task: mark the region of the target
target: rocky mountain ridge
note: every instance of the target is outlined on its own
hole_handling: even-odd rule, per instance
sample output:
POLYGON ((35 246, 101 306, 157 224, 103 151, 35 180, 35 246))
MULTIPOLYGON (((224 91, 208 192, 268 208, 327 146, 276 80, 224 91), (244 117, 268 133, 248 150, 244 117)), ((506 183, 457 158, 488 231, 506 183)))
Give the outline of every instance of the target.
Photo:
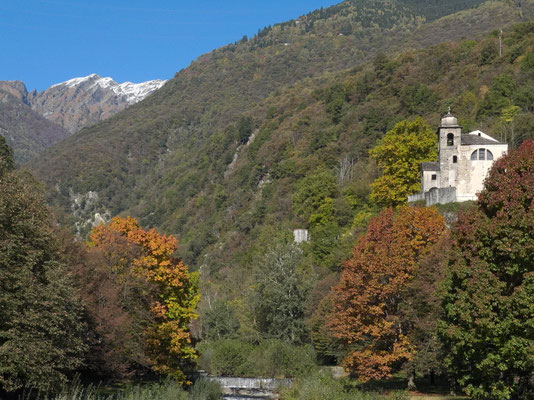
POLYGON ((95 73, 85 77, 76 78, 56 84, 41 92, 34 91, 28 92, 24 83, 19 81, 0 81, 0 89, 9 92, 45 118, 63 127, 72 134, 84 127, 105 119, 140 101, 163 85, 166 81, 158 79, 140 83, 125 82, 120 84, 109 77, 101 77, 95 73))
POLYGON ((127 82, 120 84, 108 77, 101 77, 95 73, 86 77, 76 78, 56 84, 41 92, 34 91, 28 91, 23 81, 0 81, 0 132, 15 150, 15 157, 18 161, 25 162, 41 151, 84 127, 106 119, 132 105, 142 100, 163 85, 166 81, 160 80, 155 80, 139 83, 127 82))

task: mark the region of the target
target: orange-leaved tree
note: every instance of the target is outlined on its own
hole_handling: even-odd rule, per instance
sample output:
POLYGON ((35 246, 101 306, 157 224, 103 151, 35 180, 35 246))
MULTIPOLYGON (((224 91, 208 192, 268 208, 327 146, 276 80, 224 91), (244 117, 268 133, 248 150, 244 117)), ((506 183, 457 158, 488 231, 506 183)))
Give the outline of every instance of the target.
POLYGON ((145 319, 144 332, 138 332, 144 339, 144 345, 150 366, 154 371, 172 376, 185 383, 185 376, 182 370, 185 363, 197 357, 192 345, 188 325, 191 320, 197 317, 195 310, 199 301, 198 282, 198 273, 190 273, 182 261, 174 257, 177 247, 177 239, 169 235, 160 234, 155 229, 143 230, 134 218, 115 217, 109 224, 96 227, 90 233, 90 244, 105 253, 118 280, 124 280, 130 277, 144 281, 148 284, 136 287, 136 295, 142 297, 146 303, 150 317, 145 319))
POLYGON ((409 337, 410 321, 406 321, 400 307, 403 300, 403 291, 417 271, 419 260, 429 253, 430 249, 446 232, 445 221, 435 208, 419 208, 404 206, 396 212, 392 209, 385 209, 381 214, 370 221, 367 233, 358 240, 353 252, 353 257, 344 263, 344 269, 340 282, 333 289, 333 297, 334 311, 330 318, 329 323, 335 337, 345 343, 350 350, 343 363, 347 369, 358 374, 361 380, 388 378, 396 367, 413 358, 416 350, 409 337))

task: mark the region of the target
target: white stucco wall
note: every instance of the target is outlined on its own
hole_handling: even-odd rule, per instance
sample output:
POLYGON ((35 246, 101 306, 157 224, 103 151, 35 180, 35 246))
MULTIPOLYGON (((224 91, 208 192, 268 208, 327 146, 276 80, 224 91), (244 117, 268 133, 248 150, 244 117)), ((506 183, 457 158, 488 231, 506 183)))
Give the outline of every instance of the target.
POLYGON ((422 174, 422 193, 429 191, 431 188, 435 187, 439 187, 439 172, 437 171, 423 171, 422 174), (436 175, 436 179, 432 181, 432 175, 436 175))
POLYGON ((483 145, 461 146, 458 158, 458 173, 456 186, 457 188, 457 201, 476 200, 476 194, 480 192, 483 188, 483 182, 494 162, 505 154, 507 150, 507 144, 501 145, 483 145), (471 160, 471 153, 480 149, 486 149, 491 151, 493 155, 493 160, 471 160))

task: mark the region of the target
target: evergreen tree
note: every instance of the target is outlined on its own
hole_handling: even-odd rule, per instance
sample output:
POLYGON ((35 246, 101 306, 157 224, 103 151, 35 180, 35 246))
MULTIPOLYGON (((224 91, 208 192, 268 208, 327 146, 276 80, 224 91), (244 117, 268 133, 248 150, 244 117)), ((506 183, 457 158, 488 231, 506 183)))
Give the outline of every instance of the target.
POLYGON ((228 338, 233 338, 237 336, 240 326, 235 310, 230 303, 219 300, 215 300, 213 307, 206 311, 202 317, 203 338, 207 340, 214 340, 228 338))

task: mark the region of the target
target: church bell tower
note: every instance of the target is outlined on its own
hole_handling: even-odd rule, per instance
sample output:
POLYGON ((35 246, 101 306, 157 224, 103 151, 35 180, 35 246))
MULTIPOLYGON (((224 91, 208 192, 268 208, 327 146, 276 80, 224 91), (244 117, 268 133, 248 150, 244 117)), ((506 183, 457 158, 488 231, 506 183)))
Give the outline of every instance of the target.
POLYGON ((443 188, 456 186, 457 169, 458 165, 459 149, 461 142, 461 126, 459 126, 457 118, 452 115, 449 108, 449 112, 441 119, 441 123, 438 129, 438 154, 440 174, 440 178, 439 187, 443 188))

